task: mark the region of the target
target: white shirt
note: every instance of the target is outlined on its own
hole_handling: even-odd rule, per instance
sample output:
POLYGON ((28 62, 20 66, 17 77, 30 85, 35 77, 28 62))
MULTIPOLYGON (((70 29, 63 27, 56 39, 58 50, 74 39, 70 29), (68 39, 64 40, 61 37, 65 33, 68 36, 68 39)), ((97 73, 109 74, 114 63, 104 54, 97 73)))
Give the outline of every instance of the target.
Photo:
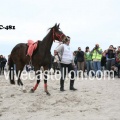
POLYGON ((56 51, 61 54, 61 63, 68 64, 73 63, 73 54, 71 50, 70 51, 70 46, 66 44, 62 44, 56 48, 56 51))

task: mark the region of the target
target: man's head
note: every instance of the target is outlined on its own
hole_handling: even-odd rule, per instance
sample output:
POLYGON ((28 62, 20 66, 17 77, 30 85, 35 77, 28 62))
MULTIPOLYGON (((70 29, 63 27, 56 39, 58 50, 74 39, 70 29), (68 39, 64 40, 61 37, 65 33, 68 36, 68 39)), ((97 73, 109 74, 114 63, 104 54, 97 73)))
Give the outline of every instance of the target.
POLYGON ((0 56, 2 59, 3 57, 3 55, 0 56))
POLYGON ((87 46, 85 50, 86 52, 89 51, 89 47, 87 46))
POLYGON ((113 49, 113 45, 111 45, 110 44, 109 49, 113 49))
POLYGON ((95 44, 95 49, 98 49, 99 48, 99 44, 95 44))
POLYGON ((118 51, 120 51, 120 46, 118 46, 118 51))
POLYGON ((81 51, 81 47, 78 47, 78 51, 81 51))

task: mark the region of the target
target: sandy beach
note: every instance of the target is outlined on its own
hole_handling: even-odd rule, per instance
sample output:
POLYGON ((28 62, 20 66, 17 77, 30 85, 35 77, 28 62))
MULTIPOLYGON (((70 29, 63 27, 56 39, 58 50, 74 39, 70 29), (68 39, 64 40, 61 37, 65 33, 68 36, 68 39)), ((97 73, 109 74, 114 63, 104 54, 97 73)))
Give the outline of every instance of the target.
POLYGON ((5 78, 2 74, 0 77, 0 120, 62 120, 77 120, 75 119, 82 120, 120 120, 120 79, 117 78, 108 80, 95 80, 82 80, 80 79, 75 81, 75 88, 79 89, 76 91, 70 91, 69 88, 69 81, 70 80, 66 79, 65 84, 65 92, 60 92, 59 89, 59 81, 57 80, 49 80, 48 83, 48 89, 51 94, 51 96, 47 96, 44 91, 44 83, 42 80, 38 88, 35 92, 36 93, 29 93, 30 89, 32 88, 35 83, 35 81, 34 80, 30 81, 30 80, 23 81, 25 86, 26 86, 27 93, 23 93, 20 89, 18 85, 10 85, 8 80, 5 80, 5 78))

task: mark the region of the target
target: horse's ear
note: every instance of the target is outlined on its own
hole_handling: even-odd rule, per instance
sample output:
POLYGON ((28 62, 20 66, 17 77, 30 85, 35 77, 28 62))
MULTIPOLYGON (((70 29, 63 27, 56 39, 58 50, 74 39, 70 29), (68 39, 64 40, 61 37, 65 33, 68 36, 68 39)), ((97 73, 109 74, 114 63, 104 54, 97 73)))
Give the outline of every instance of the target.
POLYGON ((60 24, 60 22, 57 27, 59 28, 60 24))
POLYGON ((55 27, 57 27, 57 23, 56 22, 55 27))

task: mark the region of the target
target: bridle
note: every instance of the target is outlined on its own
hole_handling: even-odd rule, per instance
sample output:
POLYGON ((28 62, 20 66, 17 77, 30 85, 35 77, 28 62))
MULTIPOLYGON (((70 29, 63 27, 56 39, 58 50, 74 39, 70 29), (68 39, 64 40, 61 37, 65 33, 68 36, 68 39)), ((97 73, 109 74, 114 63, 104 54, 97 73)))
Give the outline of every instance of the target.
POLYGON ((55 43, 55 36, 61 41, 63 40, 61 39, 64 34, 60 34, 62 35, 56 33, 54 29, 53 30, 53 40, 55 43))

